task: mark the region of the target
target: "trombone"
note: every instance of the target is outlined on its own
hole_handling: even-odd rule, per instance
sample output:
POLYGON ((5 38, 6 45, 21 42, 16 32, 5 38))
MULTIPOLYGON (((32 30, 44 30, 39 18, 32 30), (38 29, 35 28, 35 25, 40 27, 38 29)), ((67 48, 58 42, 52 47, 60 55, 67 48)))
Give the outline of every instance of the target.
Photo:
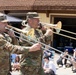
MULTIPOLYGON (((62 26, 62 22, 60 21, 56 24, 50 24, 42 22, 41 23, 42 25, 47 27, 48 28, 52 28, 56 30, 56 32, 53 31, 53 33, 61 36, 75 40, 76 40, 76 38, 74 37, 73 37, 59 33, 61 31, 62 31, 72 34, 76 35, 76 33, 62 29, 61 30, 62 26)), ((14 29, 14 30, 24 34, 26 34, 26 31, 24 31, 15 27, 8 25, 7 28, 11 28, 14 29)), ((25 20, 25 22, 26 22, 26 21, 25 20)), ((34 35, 33 34, 33 36, 34 36, 34 35)))
MULTIPOLYGON (((60 53, 64 53, 63 52, 57 49, 43 43, 36 40, 32 38, 30 38, 32 41, 29 40, 28 36, 25 35, 25 38, 27 39, 21 38, 21 39, 31 44, 34 44, 39 42, 42 46, 46 46, 51 49, 60 53), (34 41, 34 42, 33 43, 33 41, 34 41)), ((25 34, 26 33, 22 30, 12 26, 7 25, 9 26, 4 29, 10 30, 11 29, 16 30, 14 32, 18 34, 22 34, 21 33, 25 34)), ((15 37, 20 38, 18 35, 15 35, 15 37)), ((48 48, 41 47, 43 48, 41 49, 45 49, 44 50, 48 48)), ((68 56, 72 58, 72 56, 68 54, 68 56)), ((69 58, 68 60, 70 60, 69 58)), ((67 59, 67 58, 66 57, 66 59, 67 59)))
MULTIPOLYGON (((58 22, 56 23, 58 24, 52 24, 41 22, 43 24, 46 26, 47 26, 51 27, 55 29, 59 29, 61 31, 62 31, 72 34, 76 35, 76 33, 66 30, 60 28, 62 28, 62 22, 60 21, 58 22)), ((56 31, 57 31, 58 30, 56 30, 56 31)))
POLYGON ((66 30, 60 28, 62 28, 62 22, 60 21, 56 24, 50 24, 42 22, 41 23, 48 28, 52 28, 56 30, 57 31, 52 33, 65 37, 75 40, 76 40, 76 38, 66 35, 59 33, 61 31, 66 32, 71 34, 76 35, 76 33, 66 30))

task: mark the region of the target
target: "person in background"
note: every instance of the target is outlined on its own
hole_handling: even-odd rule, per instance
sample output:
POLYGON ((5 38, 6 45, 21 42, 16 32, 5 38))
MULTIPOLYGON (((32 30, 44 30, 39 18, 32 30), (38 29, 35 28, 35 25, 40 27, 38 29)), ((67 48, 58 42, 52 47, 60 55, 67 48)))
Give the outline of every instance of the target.
POLYGON ((76 73, 76 47, 74 50, 72 61, 73 68, 73 72, 76 73))
POLYGON ((15 59, 15 61, 12 65, 12 70, 14 71, 18 70, 19 72, 20 68, 20 64, 19 61, 20 63, 20 58, 18 54, 15 59))
POLYGON ((68 56, 68 49, 66 49, 60 56, 58 60, 57 61, 57 65, 62 65, 64 69, 66 67, 68 56))
POLYGON ((53 60, 54 58, 55 51, 54 51, 48 47, 50 45, 46 45, 48 46, 45 46, 45 50, 43 52, 43 57, 46 56, 48 56, 50 60, 53 60))
POLYGON ((10 74, 9 71, 10 67, 9 69, 9 62, 10 56, 9 58, 9 53, 13 52, 14 53, 20 54, 25 53, 26 56, 28 53, 29 52, 35 52, 40 50, 41 46, 39 43, 37 43, 29 47, 24 46, 14 45, 8 41, 5 37, 5 33, 7 33, 11 38, 15 38, 15 36, 14 32, 9 30, 10 31, 6 30, 6 27, 8 27, 7 24, 8 26, 7 22, 9 22, 5 19, 7 19, 5 15, 1 13, 0 14, 0 75, 9 75, 10 74))
POLYGON ((56 75, 56 68, 53 62, 54 61, 49 60, 49 57, 46 56, 42 59, 44 59, 44 63, 43 68, 45 75, 56 75))
POLYGON ((10 58, 11 60, 11 64, 15 63, 15 59, 17 55, 18 54, 11 54, 10 58))
POLYGON ((68 55, 68 49, 67 49, 64 51, 63 60, 64 58, 63 63, 63 67, 65 68, 67 63, 68 55))

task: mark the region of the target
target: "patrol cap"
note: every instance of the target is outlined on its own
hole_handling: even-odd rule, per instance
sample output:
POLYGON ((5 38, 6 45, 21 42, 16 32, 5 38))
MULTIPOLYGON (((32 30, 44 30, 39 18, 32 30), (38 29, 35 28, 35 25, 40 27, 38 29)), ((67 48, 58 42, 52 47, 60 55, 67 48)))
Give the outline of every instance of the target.
POLYGON ((27 20, 29 19, 36 18, 40 18, 37 12, 28 12, 26 15, 26 20, 23 20, 21 24, 23 25, 21 26, 27 26, 27 20))
POLYGON ((37 12, 29 12, 25 15, 27 15, 27 19, 32 18, 40 18, 37 12))
POLYGON ((0 22, 8 22, 8 21, 5 15, 1 13, 0 14, 0 22))

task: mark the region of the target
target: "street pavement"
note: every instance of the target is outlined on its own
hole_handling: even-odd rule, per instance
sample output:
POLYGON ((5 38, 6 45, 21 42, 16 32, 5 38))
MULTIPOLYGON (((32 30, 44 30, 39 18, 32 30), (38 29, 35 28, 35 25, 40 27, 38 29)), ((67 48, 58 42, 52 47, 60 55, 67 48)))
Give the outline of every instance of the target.
MULTIPOLYGON (((57 71, 57 75, 76 75, 76 73, 74 73, 73 74, 72 67, 68 68, 59 67, 61 68, 59 68, 56 63, 57 59, 59 58, 59 54, 55 53, 54 56, 54 60, 53 61, 55 64, 57 71)), ((14 71, 13 70, 12 75, 20 75, 19 71, 14 71)), ((69 61, 68 60, 68 62, 69 62, 69 61)))

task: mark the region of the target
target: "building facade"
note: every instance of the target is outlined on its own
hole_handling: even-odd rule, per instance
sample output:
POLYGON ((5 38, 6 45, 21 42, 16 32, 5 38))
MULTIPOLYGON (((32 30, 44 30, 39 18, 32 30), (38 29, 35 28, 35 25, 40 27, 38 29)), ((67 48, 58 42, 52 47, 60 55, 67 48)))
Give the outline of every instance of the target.
MULTIPOLYGON (((62 23, 62 29, 63 29, 74 32, 75 34, 76 32, 76 1, 74 0, 15 0, 9 1, 11 0, 7 0, 3 1, 5 0, 0 0, 0 11, 6 14, 17 17, 22 19, 26 19, 26 13, 30 11, 35 11, 39 13, 41 23, 42 22, 54 24, 57 24, 58 21, 61 21, 62 23)), ((70 38, 68 38, 58 35, 53 35, 52 40, 53 41, 52 45, 56 48, 57 48, 63 49, 63 47, 68 46, 73 46, 74 49, 76 46, 76 39, 75 40, 70 38)), ((76 35, 71 34, 63 32, 60 32, 65 34, 67 34, 65 35, 71 36, 75 38, 76 38, 76 36, 76 35)))

